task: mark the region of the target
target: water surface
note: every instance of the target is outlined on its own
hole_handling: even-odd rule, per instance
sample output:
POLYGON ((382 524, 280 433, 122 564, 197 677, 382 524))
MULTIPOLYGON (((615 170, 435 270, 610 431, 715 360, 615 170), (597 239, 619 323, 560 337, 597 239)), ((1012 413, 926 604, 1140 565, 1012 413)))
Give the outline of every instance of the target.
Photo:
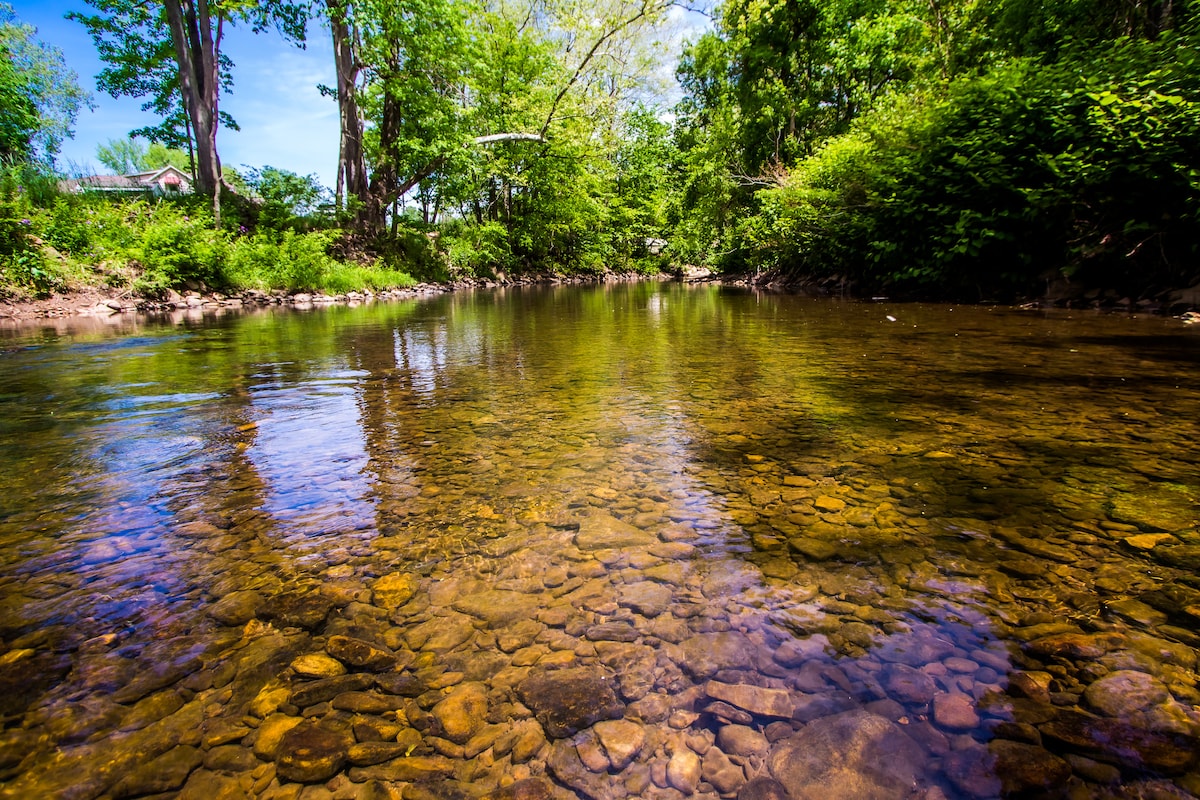
POLYGON ((1196 675, 1200 600, 1198 332, 1170 319, 988 308, 847 303, 669 283, 461 293, 397 304, 157 320, 71 321, 0 331, 0 795, 16 797, 298 797, 395 797, 777 797, 981 798, 1002 796, 1189 797, 1200 790, 1196 675))

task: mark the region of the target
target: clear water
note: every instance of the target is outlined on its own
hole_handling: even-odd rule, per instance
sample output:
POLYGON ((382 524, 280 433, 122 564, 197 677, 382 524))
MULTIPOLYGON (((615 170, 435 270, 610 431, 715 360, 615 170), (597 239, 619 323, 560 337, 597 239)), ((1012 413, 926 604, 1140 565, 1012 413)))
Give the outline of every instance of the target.
POLYGON ((304 796, 733 797, 753 778, 776 776, 799 798, 808 784, 780 766, 788 744, 839 721, 865 737, 862 710, 888 722, 880 746, 910 763, 873 790, 869 770, 847 755, 845 771, 827 779, 828 797, 1185 796, 1199 790, 1196 649, 1200 644, 1200 450, 1200 332, 1171 319, 987 308, 849 303, 666 283, 460 293, 406 303, 158 320, 68 321, 0 330, 0 796, 300 796, 266 732, 305 720, 341 735, 336 766, 312 779, 304 796), (583 725, 557 736, 524 681, 571 668, 612 682, 626 728, 583 725), (337 634, 369 641, 397 657, 385 668, 348 667, 376 678, 350 699, 298 704, 289 693, 315 680, 295 659, 324 652, 337 634), (440 701, 482 686, 487 709, 457 721, 440 701), (366 743, 406 741, 405 753, 367 765, 366 743), (686 750, 703 766, 695 781, 671 764, 686 750), (410 597, 388 598, 383 588, 399 575, 410 597), (634 755, 616 756, 618 732, 634 755))

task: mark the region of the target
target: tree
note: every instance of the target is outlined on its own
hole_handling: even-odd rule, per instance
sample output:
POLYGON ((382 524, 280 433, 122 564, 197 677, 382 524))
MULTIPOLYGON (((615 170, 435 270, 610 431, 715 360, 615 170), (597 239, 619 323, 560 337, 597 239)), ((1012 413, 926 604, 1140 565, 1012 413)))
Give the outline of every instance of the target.
POLYGON ((64 139, 73 135, 72 128, 80 108, 90 103, 90 97, 79 85, 77 75, 68 68, 61 50, 38 40, 34 27, 19 22, 9 4, 0 3, 0 117, 0 155, 52 163, 64 139))
MULTIPOLYGON (((179 95, 195 145, 194 161, 197 189, 212 197, 215 223, 220 226, 221 165, 217 147, 217 134, 222 120, 219 107, 221 90, 226 84, 222 77, 223 57, 220 49, 226 24, 246 23, 257 33, 273 27, 290 40, 300 43, 304 41, 307 16, 306 5, 278 0, 259 0, 255 2, 235 2, 231 0, 163 0, 162 7, 151 12, 132 0, 87 0, 105 16, 95 25, 116 36, 120 45, 107 51, 108 59, 137 50, 137 41, 152 43, 154 63, 161 65, 165 60, 161 29, 167 30, 176 70, 179 95)), ((155 91, 161 91, 166 85, 159 79, 155 91)))
POLYGON ((188 154, 180 150, 169 148, 159 142, 142 143, 136 136, 121 140, 109 139, 106 143, 97 145, 96 155, 98 160, 116 174, 123 175, 155 169, 170 165, 185 171, 190 169, 188 154))
MULTIPOLYGON (((71 11, 66 18, 80 22, 87 30, 105 67, 96 76, 98 88, 114 97, 147 98, 141 108, 160 116, 161 122, 130 131, 130 137, 139 137, 188 153, 185 169, 194 174, 195 144, 191 122, 184 106, 179 80, 179 71, 170 34, 163 21, 163 10, 159 7, 132 0, 109 0, 101 4, 92 3, 104 13, 91 15, 71 11)), ((232 88, 232 62, 223 54, 218 57, 220 89, 227 92, 232 88)), ((220 122, 226 129, 239 130, 236 121, 224 111, 218 111, 220 122)))
POLYGON ((273 230, 310 227, 328 203, 327 189, 321 185, 315 174, 301 176, 288 170, 266 166, 260 169, 246 167, 244 180, 248 188, 260 203, 258 223, 261 227, 273 230))

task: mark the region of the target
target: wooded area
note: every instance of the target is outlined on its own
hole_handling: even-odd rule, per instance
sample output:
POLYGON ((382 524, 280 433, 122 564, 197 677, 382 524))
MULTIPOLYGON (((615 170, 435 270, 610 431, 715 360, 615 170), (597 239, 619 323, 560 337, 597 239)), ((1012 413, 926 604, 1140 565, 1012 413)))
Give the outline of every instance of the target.
MULTIPOLYGON (((1145 297, 1198 281, 1200 172, 1193 146, 1200 138, 1200 42, 1189 2, 974 0, 732 0, 703 11, 713 24, 679 53, 663 52, 681 5, 670 0, 487 0, 325 0, 320 4, 172 0, 153 6, 127 0, 88 0, 95 14, 78 14, 107 66, 97 79, 101 91, 142 98, 163 124, 130 132, 179 154, 211 207, 205 226, 147 206, 148 229, 174 226, 161 255, 143 239, 119 246, 91 233, 85 248, 73 229, 106 212, 78 197, 34 200, 14 189, 30 164, 52 173, 54 151, 86 95, 60 73, 56 86, 75 86, 69 97, 39 95, 19 47, 42 46, 8 12, 3 37, 3 237, 6 284, 32 285, 28 266, 39 259, 31 232, 71 259, 126 262, 142 290, 161 290, 189 279, 318 289, 270 264, 273 250, 301 247, 311 258, 351 259, 432 279, 519 273, 594 273, 704 265, 726 272, 782 275, 831 288, 973 299, 1038 295, 1063 278, 1145 297), (336 188, 267 166, 246 177, 221 167, 219 129, 237 124, 220 110, 221 95, 237 91, 235 70, 221 50, 223 32, 235 24, 301 44, 313 35, 331 36, 337 85, 321 88, 339 107, 340 145, 336 188), (661 77, 678 55, 675 88, 661 77)), ((35 268, 50 276, 56 265, 43 258, 35 268)))

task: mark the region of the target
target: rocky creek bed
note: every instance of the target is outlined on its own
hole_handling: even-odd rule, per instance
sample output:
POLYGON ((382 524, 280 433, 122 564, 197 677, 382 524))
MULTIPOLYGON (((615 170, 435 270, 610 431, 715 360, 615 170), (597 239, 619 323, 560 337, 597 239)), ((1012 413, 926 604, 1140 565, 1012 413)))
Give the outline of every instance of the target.
MULTIPOLYGON (((228 415, 200 460, 156 433, 152 469, 125 452, 128 479, 115 502, 63 490, 4 517, 5 562, 0 577, 0 797, 97 798, 703 798, 762 800, 1193 797, 1200 793, 1200 691, 1196 690, 1200 591, 1194 455, 1167 454, 1163 444, 1193 430, 1195 399, 1143 361, 1143 385, 1112 388, 1114 410, 1080 409, 1076 387, 1049 386, 1034 413, 997 402, 987 416, 945 400, 936 381, 917 381, 915 359, 897 359, 889 386, 906 388, 886 437, 870 429, 878 407, 841 413, 779 389, 801 379, 778 342, 762 344, 785 368, 739 381, 709 373, 713 358, 744 367, 748 350, 700 356, 680 395, 635 369, 620 390, 585 388, 611 384, 611 359, 595 375, 575 363, 553 374, 531 361, 540 389, 499 379, 515 369, 506 356, 487 362, 490 391, 372 368, 353 378, 368 454, 357 459, 342 448, 351 434, 329 405, 314 407, 312 378, 272 383, 275 422, 228 415), (571 382, 570 401, 544 394, 555 383, 571 382)), ((359 365, 395 346, 397 327, 359 331, 359 365)), ((177 400, 153 419, 188 416, 177 400)))

